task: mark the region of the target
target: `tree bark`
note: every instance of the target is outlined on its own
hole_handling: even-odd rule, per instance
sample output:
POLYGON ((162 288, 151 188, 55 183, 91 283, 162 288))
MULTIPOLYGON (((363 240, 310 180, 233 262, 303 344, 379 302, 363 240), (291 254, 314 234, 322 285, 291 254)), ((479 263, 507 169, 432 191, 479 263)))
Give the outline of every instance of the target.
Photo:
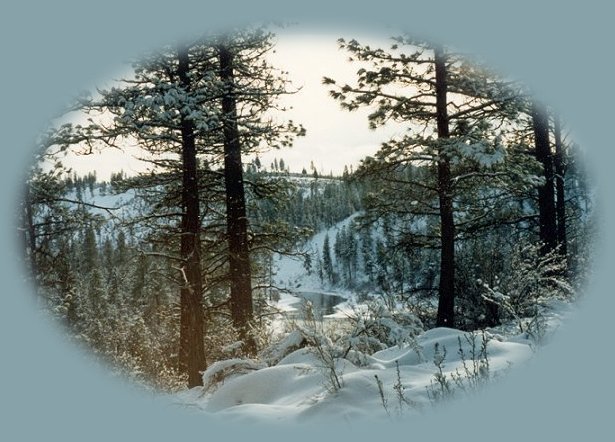
MULTIPOLYGON (((453 215, 452 186, 450 161, 445 152, 440 148, 438 163, 438 189, 441 235, 441 251, 439 297, 436 326, 454 327, 454 300, 455 296, 454 289, 455 267, 455 228, 453 215)), ((436 114, 438 138, 443 142, 449 138, 449 125, 447 107, 447 84, 446 57, 442 47, 435 47, 436 91, 436 114)))
POLYGON ((532 103, 532 114, 535 143, 536 158, 543 166, 543 172, 545 180, 545 184, 538 188, 539 224, 539 233, 542 244, 542 253, 546 254, 555 249, 557 242, 556 213, 554 195, 554 185, 553 158, 551 152, 549 138, 549 124, 547 111, 545 106, 534 100, 532 103))
POLYGON ((220 77, 225 88, 222 98, 223 126, 224 140, 224 169, 226 193, 227 235, 229 254, 230 301, 232 320, 239 333, 239 337, 243 342, 243 349, 248 354, 256 354, 256 344, 250 326, 253 319, 253 308, 249 246, 248 241, 247 222, 240 142, 237 124, 237 116, 233 67, 233 53, 224 45, 219 45, 220 77))
POLYGON ((560 253, 567 258, 567 246, 566 223, 565 196, 564 177, 565 173, 560 119, 557 115, 554 118, 555 155, 554 162, 555 170, 556 192, 557 231, 557 238, 560 249, 560 253))
MULTIPOLYGON (((182 110, 181 121, 182 153, 182 199, 183 211, 181 227, 180 255, 182 259, 181 276, 183 283, 180 290, 180 348, 179 357, 180 366, 188 375, 188 387, 203 385, 201 373, 206 367, 204 348, 204 319, 202 299, 202 289, 199 234, 200 230, 200 216, 198 182, 196 148, 195 143, 194 124, 182 110)), ((190 92, 189 65, 188 48, 181 45, 178 49, 178 75, 181 85, 186 93, 190 92)))

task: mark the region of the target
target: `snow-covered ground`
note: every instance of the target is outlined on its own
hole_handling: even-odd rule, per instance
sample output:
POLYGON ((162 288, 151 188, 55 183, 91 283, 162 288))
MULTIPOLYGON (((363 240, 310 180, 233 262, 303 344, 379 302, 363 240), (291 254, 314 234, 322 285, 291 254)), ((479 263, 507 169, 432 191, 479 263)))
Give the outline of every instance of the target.
POLYGON ((110 189, 103 191, 100 186, 96 186, 91 190, 86 186, 79 197, 74 189, 67 193, 66 198, 71 201, 69 204, 75 210, 83 203, 90 214, 102 217, 106 220, 100 232, 101 239, 112 237, 117 233, 116 229, 117 225, 138 215, 141 210, 143 210, 144 204, 142 200, 136 197, 136 192, 131 189, 121 193, 115 193, 110 189))
MULTIPOLYGON (((319 350, 306 337, 310 332, 305 324, 285 335, 282 330, 289 327, 288 320, 279 318, 274 321, 279 341, 260 355, 258 360, 233 359, 213 363, 203 375, 205 386, 178 393, 172 397, 175 403, 229 420, 283 422, 297 423, 318 420, 363 420, 402 419, 425 412, 441 401, 474 392, 530 359, 536 348, 535 338, 520 332, 515 324, 508 324, 480 333, 471 334, 448 328, 436 328, 419 333, 413 341, 389 346, 371 354, 352 350, 340 353, 340 346, 324 339, 319 350)), ((275 285, 281 288, 279 300, 272 305, 290 317, 301 305, 301 294, 336 295, 346 300, 335 306, 335 312, 325 316, 329 324, 343 324, 351 316, 367 310, 367 306, 359 303, 352 291, 333 288, 319 277, 316 268, 308 274, 302 258, 278 255, 274 257, 275 285)), ((117 195, 103 194, 96 188, 94 192, 84 191, 83 200, 90 204, 117 209, 109 211, 117 217, 128 216, 138 209, 133 193, 117 195)), ((304 250, 314 258, 321 255, 327 234, 332 248, 337 232, 353 223, 358 213, 317 234, 304 244, 304 250)), ((544 322, 545 334, 554 331, 571 311, 571 305, 563 302, 553 305, 544 322)), ((93 212, 110 217, 108 210, 94 207, 93 212)), ((334 263, 336 254, 330 253, 334 263)))
MULTIPOLYGON (((320 281, 315 268, 309 275, 304 265, 304 260, 298 257, 283 255, 276 255, 274 259, 274 264, 276 271, 275 281, 277 285, 284 287, 291 290, 304 291, 315 291, 319 292, 326 291, 344 296, 344 292, 332 291, 329 285, 320 281)), ((312 258, 322 255, 323 247, 325 241, 325 237, 329 235, 332 261, 336 263, 336 257, 332 250, 336 235, 342 228, 347 227, 355 220, 359 213, 355 213, 328 229, 320 231, 307 241, 303 248, 304 251, 311 254, 312 258)))
MULTIPOLYGON (((256 421, 274 421, 300 423, 316 419, 332 420, 399 419, 422 413, 441 400, 475 391, 515 366, 526 362, 533 355, 532 342, 521 335, 508 340, 494 333, 486 333, 486 358, 479 354, 484 337, 478 333, 473 347, 471 335, 454 329, 436 328, 421 334, 417 340, 421 351, 411 346, 396 346, 374 353, 359 367, 343 357, 335 361, 335 370, 342 388, 332 389, 330 378, 330 368, 314 350, 301 348, 290 353, 277 363, 268 367, 250 362, 236 374, 206 388, 197 388, 178 394, 175 398, 178 403, 229 419, 256 421), (438 379, 439 370, 434 362, 443 357, 440 383, 438 379)), ((205 372, 206 385, 222 367, 215 364, 205 372)))
MULTIPOLYGON (((371 354, 348 351, 340 356, 339 350, 325 338, 320 349, 306 346, 306 330, 300 326, 254 360, 238 359, 214 363, 204 374, 204 386, 173 395, 175 403, 229 420, 303 423, 315 420, 364 420, 401 419, 425 412, 441 401, 474 392, 530 359, 537 347, 536 337, 520 332, 515 324, 506 324, 498 328, 472 334, 448 328, 436 328, 419 333, 413 341, 391 346, 371 354)), ((352 293, 336 291, 320 280, 316 272, 308 275, 302 260, 279 255, 275 260, 277 285, 296 293, 281 293, 280 301, 275 305, 282 311, 288 312, 298 309, 300 292, 328 293, 344 297, 348 300, 336 306, 336 313, 327 316, 330 324, 336 320, 342 321, 366 306, 358 304, 352 293)), ((561 302, 553 305, 544 323, 545 340, 572 311, 572 304, 561 302)), ((325 235, 334 238, 338 230, 350 223, 357 215, 353 216, 314 236, 306 245, 306 249, 321 254, 325 235)))
MULTIPOLYGON (((135 191, 131 190, 121 193, 114 193, 110 190, 102 191, 100 186, 96 186, 91 191, 87 186, 82 192, 81 199, 84 203, 90 205, 86 208, 92 214, 105 216, 105 218, 122 217, 129 218, 133 213, 136 208, 137 201, 135 198, 135 191)), ((72 190, 67 194, 67 198, 73 201, 79 201, 76 190, 72 190)), ((78 205, 74 202, 73 207, 78 205)))

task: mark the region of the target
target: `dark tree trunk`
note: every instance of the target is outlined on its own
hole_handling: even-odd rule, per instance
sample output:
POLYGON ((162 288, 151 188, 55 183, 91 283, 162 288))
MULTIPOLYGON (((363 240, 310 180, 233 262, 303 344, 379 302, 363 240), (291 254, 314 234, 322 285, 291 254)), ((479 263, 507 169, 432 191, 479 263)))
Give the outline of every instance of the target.
POLYGON ((545 185, 538 187, 539 225, 539 231, 540 239, 543 245, 542 252, 544 255, 555 249, 557 245, 557 238, 556 215, 554 195, 554 184, 553 161, 550 147, 549 136, 549 124, 547 111, 544 105, 533 100, 532 107, 533 126, 535 139, 536 158, 543 166, 543 170, 545 181, 545 185))
MULTIPOLYGON (((441 151, 438 160, 438 189, 441 233, 441 252, 439 298, 436 326, 454 327, 454 290, 455 254, 454 250, 455 242, 455 228, 453 214, 451 170, 449 158, 441 151)), ((437 128, 439 140, 443 142, 449 138, 449 125, 447 109, 447 85, 446 58, 442 48, 438 46, 435 50, 436 94, 437 128)))
POLYGON ((486 322, 489 327, 495 327, 501 325, 500 314, 500 310, 498 305, 492 302, 486 302, 486 322))
POLYGON ((555 168, 556 192, 557 231, 557 237, 560 248, 560 253, 567 258, 566 216, 565 205, 565 194, 564 179, 565 173, 563 153, 563 148, 561 134, 561 126, 559 116, 555 115, 554 120, 555 152, 554 164, 555 168))
POLYGON ((233 55, 226 46, 222 45, 219 48, 220 76, 225 88, 222 99, 224 143, 224 169, 226 193, 227 227, 227 233, 229 252, 230 304, 233 323, 237 329, 244 344, 244 351, 248 354, 256 354, 256 345, 250 329, 253 316, 253 307, 250 263, 244 186, 242 169, 241 148, 237 124, 237 115, 235 94, 234 90, 233 55))
MULTIPOLYGON (((182 149, 182 199, 183 211, 181 229, 181 239, 180 252, 182 260, 181 276, 183 283, 180 290, 181 315, 180 320, 180 348, 179 357, 180 366, 188 375, 188 387, 203 385, 201 373, 206 367, 204 348, 204 320, 202 300, 202 287, 200 257, 200 218, 197 165, 194 125, 182 112, 181 123, 182 149)), ((188 49, 181 45, 178 51, 178 76, 182 86, 187 93, 190 89, 188 49)))

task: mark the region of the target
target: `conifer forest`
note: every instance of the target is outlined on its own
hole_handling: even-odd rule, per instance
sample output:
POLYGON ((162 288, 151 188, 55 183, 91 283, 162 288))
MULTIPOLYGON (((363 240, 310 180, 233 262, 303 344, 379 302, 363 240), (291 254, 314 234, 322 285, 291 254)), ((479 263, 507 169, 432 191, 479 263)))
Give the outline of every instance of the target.
MULTIPOLYGON (((302 420, 304 416, 378 416, 395 420, 421 412, 442 401, 482 387, 527 361, 573 311, 590 274, 595 228, 594 187, 584 167, 584 148, 576 143, 566 121, 521 84, 447 47, 405 33, 374 43, 350 36, 330 40, 332 51, 352 76, 325 64, 308 67, 319 72, 317 88, 341 118, 357 117, 361 128, 380 137, 370 152, 354 163, 332 148, 322 157, 308 123, 293 118, 302 107, 312 105, 288 72, 305 67, 285 65, 283 56, 272 57, 285 31, 253 26, 178 42, 138 56, 108 85, 76 96, 38 139, 39 147, 28 174, 19 215, 25 262, 38 304, 62 326, 68 338, 114 372, 208 413, 222 412, 250 419, 302 420), (107 152, 126 154, 137 167, 120 166, 104 175, 101 157, 107 152), (303 157, 291 153, 300 142, 307 146, 303 157), (90 170, 78 165, 81 158, 93 161, 90 170)), ((350 138, 356 129, 339 124, 336 130, 350 138)))

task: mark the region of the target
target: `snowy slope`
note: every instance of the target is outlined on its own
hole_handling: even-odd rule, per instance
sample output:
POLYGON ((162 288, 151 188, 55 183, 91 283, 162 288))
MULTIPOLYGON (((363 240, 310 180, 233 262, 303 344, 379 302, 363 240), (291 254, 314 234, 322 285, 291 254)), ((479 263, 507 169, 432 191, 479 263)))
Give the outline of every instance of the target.
MULTIPOLYGON (((513 343, 495 335, 488 335, 487 351, 489 366, 482 369, 476 379, 467 378, 463 360, 459 350, 461 344, 470 372, 474 371, 471 356, 472 348, 464 332, 445 328, 435 328, 424 333, 416 340, 422 349, 421 355, 410 347, 393 347, 376 353, 370 357, 367 365, 359 367, 345 359, 337 360, 336 369, 343 387, 333 392, 327 382, 327 370, 313 351, 304 348, 294 351, 275 365, 228 378, 208 391, 198 388, 177 395, 176 400, 183 405, 188 404, 206 412, 226 418, 253 421, 278 421, 299 423, 317 419, 363 419, 403 418, 421 413, 442 399, 461 395, 462 388, 469 390, 478 389, 510 368, 528 360, 533 353, 529 341, 518 338, 513 343), (436 380, 437 367, 434 363, 436 342, 441 352, 445 346, 447 352, 443 364, 443 373, 450 385, 450 393, 442 394, 442 386, 436 380), (457 372, 461 377, 458 385, 452 378, 457 372), (404 400, 400 402, 398 392, 402 393, 404 400), (382 397, 378 385, 380 380, 382 387, 382 397)), ((477 345, 481 344, 481 336, 477 335, 477 345)))
MULTIPOLYGON (((291 292, 310 292, 332 294, 350 299, 354 296, 349 292, 333 289, 325 280, 324 284, 320 279, 315 268, 310 275, 306 270, 303 259, 299 257, 275 254, 274 259, 275 283, 278 287, 291 292)), ((356 213, 339 222, 330 228, 319 232, 309 239, 303 247, 303 251, 311 254, 313 267, 315 267, 316 257, 321 256, 326 235, 328 235, 332 248, 338 231, 352 223, 360 213, 356 213)), ((296 308, 292 305, 298 303, 297 297, 283 291, 280 295, 281 299, 275 306, 283 311, 291 311, 296 308)), ((334 263, 337 261, 332 249, 331 256, 334 263)))
MULTIPOLYGON (((107 238, 113 239, 117 233, 117 227, 128 221, 136 219, 148 211, 147 203, 142 199, 133 188, 120 193, 115 193, 108 189, 104 192, 99 185, 95 185, 92 191, 86 187, 81 193, 79 198, 75 190, 68 192, 66 198, 71 201, 68 205, 76 210, 81 204, 78 202, 82 202, 84 207, 90 214, 102 217, 105 221, 102 225, 99 232, 101 241, 107 238)), ((133 229, 130 234, 134 237, 139 237, 147 234, 147 229, 133 229)))
MULTIPOLYGON (((459 398, 477 391, 532 358, 538 343, 526 333, 519 333, 517 325, 513 323, 473 334, 447 328, 437 328, 419 333, 414 343, 391 346, 370 355, 348 352, 345 357, 332 357, 328 360, 313 347, 299 348, 302 340, 298 329, 290 333, 268 353, 264 352, 257 361, 235 360, 213 364, 204 374, 204 386, 173 395, 175 402, 227 420, 262 422, 308 423, 316 420, 357 421, 390 419, 399 420, 423 413, 444 400, 459 398), (223 368, 233 365, 244 367, 212 382, 223 368), (334 388, 332 372, 340 379, 341 388, 334 388)), ((276 284, 298 295, 302 292, 330 293, 346 297, 348 301, 337 306, 338 313, 327 316, 328 324, 343 324, 352 304, 358 310, 367 306, 359 305, 351 292, 332 291, 329 285, 320 281, 316 271, 308 275, 302 260, 286 256, 275 256, 276 284)), ((545 340, 572 313, 571 303, 554 302, 544 322, 545 340)), ((313 236, 305 245, 306 250, 321 254, 326 234, 332 241, 339 230, 351 223, 360 214, 355 214, 332 227, 313 236)), ((298 298, 283 292, 276 307, 289 311, 297 308, 298 298)))
MULTIPOLYGON (((112 222, 115 219, 129 218, 136 213, 138 199, 134 190, 128 190, 122 193, 113 193, 108 190, 103 192, 100 186, 95 186, 92 191, 88 189, 83 190, 80 201, 86 204, 86 208, 91 214, 100 215, 112 222)), ((76 208, 78 204, 79 199, 75 190, 71 190, 67 195, 67 199, 74 201, 71 205, 76 208)))

